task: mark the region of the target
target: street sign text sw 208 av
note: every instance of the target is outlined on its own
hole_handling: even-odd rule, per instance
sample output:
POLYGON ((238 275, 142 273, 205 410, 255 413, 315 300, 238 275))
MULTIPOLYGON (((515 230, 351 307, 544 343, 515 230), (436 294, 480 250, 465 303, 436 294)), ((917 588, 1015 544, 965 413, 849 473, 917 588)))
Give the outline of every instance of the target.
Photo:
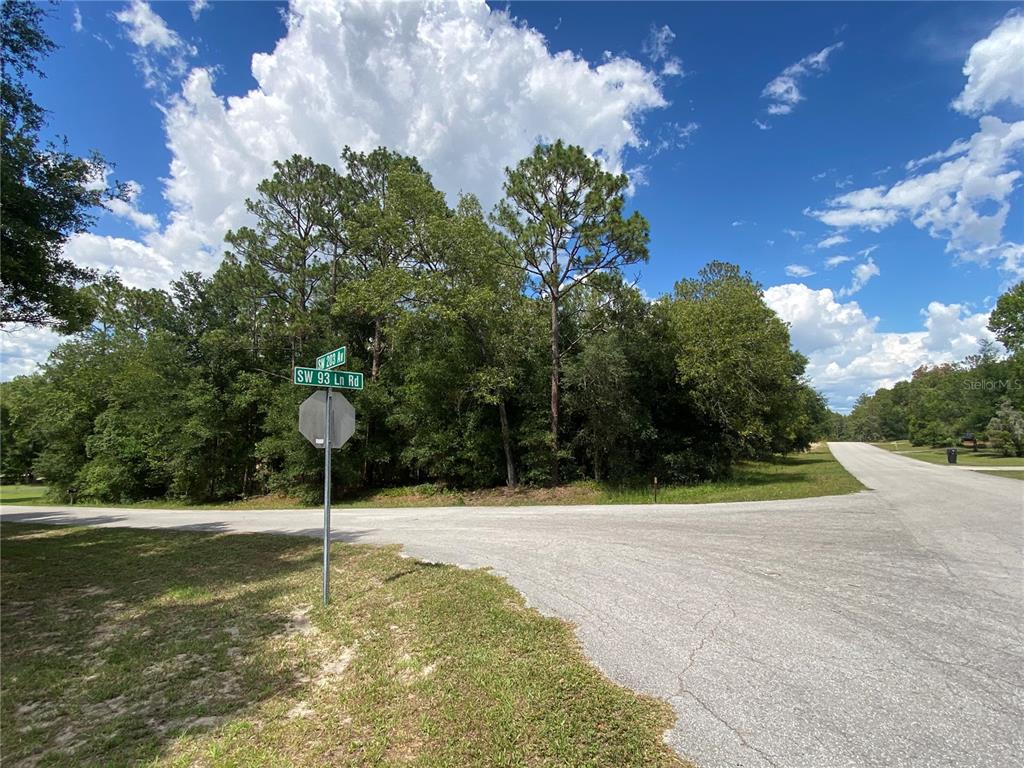
POLYGON ((302 367, 294 367, 293 372, 293 383, 307 386, 362 390, 364 381, 363 374, 358 372, 336 371, 302 367))
POLYGON ((346 362, 346 347, 341 347, 316 358, 315 365, 317 369, 325 370, 335 368, 342 365, 346 362))

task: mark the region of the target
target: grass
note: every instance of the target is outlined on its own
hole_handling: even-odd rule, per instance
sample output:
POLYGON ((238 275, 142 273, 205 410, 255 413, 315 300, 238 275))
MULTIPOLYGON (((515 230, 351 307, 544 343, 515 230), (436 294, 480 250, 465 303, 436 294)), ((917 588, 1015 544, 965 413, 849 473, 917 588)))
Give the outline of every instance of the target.
POLYGON ((1020 471, 996 471, 976 470, 981 474, 1002 477, 1019 480, 1024 480, 1024 470, 1020 471))
MULTIPOLYGON (((1024 467, 1024 457, 1005 456, 999 451, 987 448, 981 448, 976 452, 958 445, 958 464, 973 466, 1019 466, 1024 467)), ((912 446, 907 440, 872 443, 875 446, 916 459, 936 464, 947 464, 946 449, 920 446, 912 446)))
POLYGON ((400 557, 397 547, 334 544, 331 606, 320 605, 320 544, 298 537, 1 524, 2 547, 0 748, 6 765, 71 766, 391 766, 683 766, 660 736, 674 720, 668 704, 638 696, 611 683, 585 660, 570 626, 529 609, 515 589, 486 571, 425 564, 400 557))
MULTIPOLYGON (((660 486, 657 503, 702 503, 790 499, 843 494, 862 490, 863 486, 836 461, 826 446, 819 446, 809 452, 776 458, 772 461, 744 462, 736 466, 731 479, 694 485, 660 486)), ((515 489, 500 488, 471 491, 451 490, 433 485, 397 487, 335 498, 332 506, 363 508, 437 506, 499 506, 654 503, 653 489, 651 485, 624 487, 590 481, 582 481, 553 488, 523 487, 515 489)), ((296 499, 283 496, 265 496, 236 502, 198 505, 180 501, 160 499, 115 506, 174 508, 272 509, 304 506, 296 499)), ((41 497, 16 501, 3 501, 12 504, 44 504, 53 502, 41 497)))
POLYGON ((0 503, 7 504, 23 504, 35 502, 42 503, 48 491, 47 487, 43 485, 0 485, 0 503))

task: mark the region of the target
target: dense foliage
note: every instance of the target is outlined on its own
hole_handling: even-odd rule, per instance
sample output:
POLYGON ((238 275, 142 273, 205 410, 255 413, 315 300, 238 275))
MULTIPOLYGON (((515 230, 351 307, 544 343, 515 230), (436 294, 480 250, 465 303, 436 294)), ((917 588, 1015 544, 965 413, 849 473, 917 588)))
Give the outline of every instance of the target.
POLYGON ((984 342, 978 352, 959 363, 919 368, 911 379, 860 397, 850 415, 836 426, 836 437, 873 441, 909 439, 914 445, 945 446, 956 444, 967 435, 988 440, 1008 453, 1024 454, 1024 435, 1014 438, 1021 430, 1021 413, 1024 409, 1024 350, 1021 346, 1021 330, 1024 326, 1024 282, 1020 282, 1000 297, 990 319, 989 327, 1010 354, 1001 355, 996 345, 984 342))
POLYGON ((78 287, 95 276, 63 255, 64 244, 72 234, 85 231, 92 225, 97 208, 113 198, 127 199, 131 190, 120 184, 108 189, 105 180, 108 166, 98 154, 80 158, 67 150, 66 143, 45 142, 40 138, 47 112, 34 101, 25 81, 28 74, 42 75, 38 61, 54 49, 54 43, 42 32, 43 7, 36 3, 5 0, 0 7, 0 153, 0 199, 3 205, 0 220, 0 323, 23 323, 33 325, 51 325, 64 332, 82 330, 91 320, 93 307, 78 287))
POLYGON ((737 460, 804 448, 829 427, 824 400, 802 380, 805 360, 791 349, 787 327, 764 303, 760 287, 733 265, 715 263, 677 285, 674 293, 651 302, 623 280, 619 267, 646 257, 647 224, 637 213, 622 215, 621 178, 599 173, 576 149, 559 146, 556 153, 540 151, 509 172, 508 198, 490 221, 471 195, 450 207, 417 161, 387 150, 343 152, 344 174, 299 155, 279 163, 248 205, 254 224, 227 234, 230 251, 212 278, 187 273, 167 291, 129 289, 111 275, 83 291, 98 313, 92 326, 56 349, 40 372, 2 385, 3 473, 8 477, 32 471, 60 491, 112 501, 168 496, 197 500, 223 499, 274 491, 314 497, 322 481, 322 457, 297 431, 297 408, 311 390, 291 384, 290 370, 343 343, 348 347, 347 369, 365 372, 366 388, 348 395, 358 412, 357 433, 331 464, 339 490, 423 481, 473 487, 587 477, 626 483, 658 475, 662 481, 693 482, 725 476, 737 460), (527 172, 536 195, 593 186, 583 210, 543 214, 559 226, 553 253, 534 250, 520 183, 527 172), (553 420, 553 386, 560 396, 553 420))

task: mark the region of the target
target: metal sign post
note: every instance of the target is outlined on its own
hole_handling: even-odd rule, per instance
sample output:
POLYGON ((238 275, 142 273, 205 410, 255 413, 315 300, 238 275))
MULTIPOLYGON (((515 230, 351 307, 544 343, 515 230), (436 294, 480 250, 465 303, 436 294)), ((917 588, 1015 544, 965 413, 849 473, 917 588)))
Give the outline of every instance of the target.
POLYGON ((326 391, 324 416, 325 452, 324 465, 325 469, 324 486, 323 578, 323 602, 325 606, 329 604, 329 559, 331 524, 330 514, 331 510, 331 391, 329 387, 326 391))
POLYGON ((344 363, 346 358, 346 347, 341 347, 317 358, 317 369, 298 367, 293 369, 293 383, 306 386, 325 387, 304 400, 299 410, 299 431, 316 447, 325 449, 324 468, 323 583, 323 602, 325 606, 329 604, 330 576, 329 572, 331 528, 331 451, 342 446, 351 438, 355 430, 355 410, 342 394, 332 396, 332 388, 355 389, 360 391, 363 387, 363 373, 330 370, 344 363), (323 406, 322 428, 316 412, 322 400, 323 406))

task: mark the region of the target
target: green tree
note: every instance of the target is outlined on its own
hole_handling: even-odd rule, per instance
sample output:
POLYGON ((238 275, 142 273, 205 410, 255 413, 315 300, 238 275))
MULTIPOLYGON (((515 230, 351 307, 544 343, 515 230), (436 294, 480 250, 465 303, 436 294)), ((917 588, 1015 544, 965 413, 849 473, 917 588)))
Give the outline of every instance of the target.
POLYGON ((77 288, 95 277, 93 272, 79 266, 62 254, 69 236, 88 230, 94 222, 96 209, 112 198, 127 199, 128 189, 120 184, 111 188, 97 182, 106 177, 107 165, 97 153, 84 158, 71 154, 64 145, 41 142, 40 133, 45 124, 46 111, 35 102, 25 82, 26 75, 44 76, 38 62, 56 47, 42 29, 45 12, 37 3, 4 0, 0 13, 0 152, 0 198, 3 202, 3 214, 0 223, 0 323, 21 323, 40 326, 49 324, 65 334, 83 329, 91 321, 93 308, 87 297, 77 288))
POLYGON ((598 161, 588 156, 580 146, 567 146, 560 140, 552 144, 539 146, 513 169, 506 169, 505 197, 495 209, 494 220, 508 235, 508 259, 524 271, 534 292, 548 303, 550 310, 550 425, 552 456, 552 482, 559 481, 559 429, 562 352, 560 326, 562 301, 574 289, 601 272, 618 272, 622 267, 648 260, 649 226, 637 211, 626 217, 624 194, 629 182, 624 174, 617 175, 604 171, 598 161))
POLYGON ((6 483, 17 483, 21 477, 32 473, 33 462, 41 447, 35 425, 41 417, 37 395, 43 383, 35 377, 22 376, 0 384, 0 470, 6 483))
POLYGON ((329 166, 315 163, 307 157, 296 155, 284 162, 274 162, 274 175, 257 186, 258 198, 246 201, 246 208, 256 219, 255 228, 245 227, 227 233, 225 238, 234 250, 228 257, 238 261, 243 268, 239 271, 262 301, 273 304, 276 317, 282 321, 289 343, 291 368, 297 365, 306 339, 313 334, 312 312, 315 296, 329 275, 328 257, 333 251, 325 224, 336 195, 335 172, 329 166))
POLYGON ((787 327, 764 302, 760 286, 735 266, 720 262, 712 262, 700 271, 698 278, 677 282, 674 298, 668 305, 674 338, 678 381, 687 390, 706 421, 717 433, 733 455, 760 456, 786 446, 793 419, 800 417, 800 409, 793 406, 802 386, 801 378, 806 362, 801 355, 791 350, 787 327))
POLYGON ((572 441, 573 446, 582 451, 588 460, 595 480, 606 479, 612 471, 617 475, 627 474, 636 467, 629 450, 644 420, 642 410, 636 399, 633 377, 618 335, 613 332, 587 335, 579 352, 568 360, 565 369, 566 408, 578 422, 572 441))
POLYGON ((369 342, 370 378, 375 381, 379 377, 392 326, 415 292, 414 285, 419 263, 430 249, 431 233, 451 214, 441 194, 417 160, 383 148, 363 154, 345 146, 341 157, 347 168, 340 187, 346 213, 339 221, 338 240, 344 243, 344 265, 341 270, 343 285, 335 297, 334 313, 365 317, 371 327, 369 342))
POLYGON ((1012 406, 1011 401, 1003 398, 996 413, 987 426, 988 436, 994 447, 1003 451, 1004 455, 1024 456, 1024 414, 1012 406))
POLYGON ((923 366, 913 372, 908 401, 908 436, 912 444, 937 447, 948 445, 966 430, 965 416, 968 410, 968 391, 962 369, 952 364, 944 364, 931 367, 923 366))
POLYGON ((394 348, 394 335, 402 317, 416 301, 423 261, 427 260, 437 229, 443 229, 452 212, 417 160, 381 147, 366 154, 345 147, 341 157, 346 169, 338 187, 341 199, 336 238, 341 245, 338 265, 339 285, 330 311, 334 319, 348 324, 367 359, 369 377, 358 399, 363 426, 354 439, 360 442, 363 460, 362 475, 364 482, 379 482, 399 471, 397 459, 403 449, 387 426, 396 406, 395 399, 401 372, 386 370, 394 348))
POLYGON ((998 298, 996 306, 991 314, 988 326, 991 331, 996 334, 997 339, 1012 353, 1017 353, 1024 350, 1024 281, 1020 281, 998 298))
POLYGON ((425 389, 414 385, 431 375, 471 394, 476 402, 496 410, 505 467, 505 483, 513 488, 519 480, 509 405, 526 380, 524 362, 531 354, 531 339, 536 337, 536 314, 523 292, 523 272, 501 263, 501 236, 488 226, 476 197, 463 196, 453 217, 438 217, 417 256, 419 279, 414 303, 417 311, 406 313, 402 329, 406 346, 415 348, 418 359, 407 368, 404 393, 447 389, 437 381, 425 389), (430 338, 441 343, 429 352, 422 343, 430 338), (451 376, 465 365, 465 378, 451 376))

